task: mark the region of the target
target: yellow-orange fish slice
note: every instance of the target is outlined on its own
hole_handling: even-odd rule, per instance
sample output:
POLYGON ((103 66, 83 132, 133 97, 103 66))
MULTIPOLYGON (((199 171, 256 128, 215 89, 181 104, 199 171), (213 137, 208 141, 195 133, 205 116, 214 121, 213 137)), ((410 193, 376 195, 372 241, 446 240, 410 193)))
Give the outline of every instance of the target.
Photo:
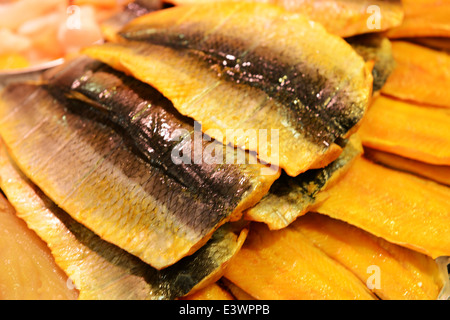
POLYGON ((425 107, 394 99, 385 96, 381 96, 376 98, 369 109, 365 118, 358 132, 364 146, 383 151, 393 153, 397 155, 427 163, 435 165, 450 165, 450 114, 447 109, 425 107))
MULTIPOLYGON (((18 215, 47 243, 56 262, 70 277, 70 281, 64 281, 63 285, 79 289, 79 300, 131 300, 174 299, 208 286, 222 276, 224 268, 240 248, 247 234, 247 229, 235 230, 228 225, 221 227, 206 244, 193 255, 183 259, 175 265, 162 270, 156 270, 133 255, 103 240, 84 226, 78 223, 56 205, 20 171, 10 159, 3 144, 0 151, 0 186, 16 209, 18 215)), ((36 249, 33 257, 38 258, 39 253, 36 249)), ((43 266, 42 259, 35 259, 43 266)), ((27 288, 33 290, 31 282, 27 288)), ((51 298, 43 293, 42 297, 51 298)), ((29 247, 34 248, 30 241, 29 247)), ((33 274, 29 274, 31 281, 33 274)))
POLYGON ((293 223, 292 227, 303 235, 326 254, 346 267, 358 276, 360 280, 368 285, 374 294, 384 300, 437 300, 445 282, 441 271, 436 261, 429 257, 416 251, 393 244, 344 222, 322 215, 314 213, 309 213, 293 223))
MULTIPOLYGON (((255 176, 256 181, 238 173, 240 165, 231 165, 230 171, 226 171, 226 165, 211 173, 221 179, 224 172, 228 173, 224 181, 219 187, 231 182, 224 191, 237 195, 240 200, 223 197, 218 190, 193 191, 161 168, 146 161, 136 153, 114 129, 101 122, 96 114, 81 102, 54 96, 44 87, 24 84, 15 84, 5 88, 0 105, 0 132, 12 157, 22 171, 58 205, 74 218, 104 239, 137 256, 157 269, 165 268, 198 250, 210 237, 215 230, 233 217, 250 198, 256 201, 271 187, 265 183, 274 180, 276 176, 255 176)), ((248 165, 250 177, 257 172, 258 165, 248 165)), ((158 101, 147 101, 145 105, 157 109, 158 101)), ((171 168, 183 172, 184 167, 171 168)), ((159 128, 159 123, 151 122, 159 128)), ((157 130, 158 135, 165 132, 157 130)), ((165 131, 170 129, 162 125, 165 131)))
POLYGON ((387 35, 392 38, 434 37, 450 37, 450 0, 402 0, 404 12, 404 19, 400 26, 394 27, 387 31, 387 35))
POLYGON ((356 275, 320 250, 305 236, 291 227, 271 232, 266 225, 261 223, 252 223, 248 236, 245 243, 226 269, 224 277, 254 298, 262 300, 372 300, 376 298, 356 275))
POLYGON ((257 204, 246 211, 244 217, 249 220, 263 222, 267 224, 271 230, 281 229, 287 226, 291 223, 298 217, 306 213, 327 197, 326 190, 346 172, 350 167, 355 159, 363 153, 360 137, 355 133, 346 144, 341 155, 334 161, 324 168, 310 170, 295 177, 290 177, 284 174, 272 185, 269 191, 257 204))
MULTIPOLYGON (((270 3, 278 5, 292 12, 304 14, 308 16, 308 18, 325 26, 328 31, 342 37, 347 37, 360 34, 383 31, 401 25, 404 16, 401 0, 387 0, 389 1, 377 0, 372 1, 366 0, 299 0, 295 1, 289 0, 246 0, 253 2, 270 3)), ((230 0, 171 0, 167 2, 180 5, 220 2, 225 2, 230 0)), ((242 0, 233 0, 237 2, 242 0)))
POLYGON ((67 276, 56 263, 49 249, 44 241, 38 237, 35 232, 28 228, 27 224, 21 219, 17 215, 15 210, 2 194, 0 197, 0 300, 73 300, 78 298, 78 292, 75 288, 71 288, 67 285, 70 281, 67 276))
POLYGON ((328 191, 329 197, 314 210, 318 212, 346 222, 393 243, 412 249, 435 258, 450 255, 450 226, 448 222, 450 218, 450 188, 426 179, 378 165, 364 158, 359 158, 343 177, 328 191))
POLYGON ((450 108, 450 97, 449 93, 450 83, 450 55, 443 51, 439 51, 416 44, 403 41, 392 41, 392 52, 396 62, 396 66, 381 91, 383 94, 414 102, 441 107, 450 108))
POLYGON ((375 162, 397 170, 408 172, 425 178, 430 179, 448 186, 450 186, 450 166, 445 166, 433 165, 399 156, 394 154, 369 148, 365 148, 364 153, 365 157, 375 162))
POLYGON ((290 176, 295 176, 311 168, 322 167, 336 159, 342 150, 334 143, 337 138, 346 137, 356 128, 364 114, 371 95, 372 87, 371 69, 357 53, 342 38, 329 34, 321 25, 312 23, 304 15, 290 13, 277 6, 251 3, 215 3, 203 5, 182 6, 154 12, 134 20, 119 33, 124 42, 91 47, 83 52, 152 85, 170 100, 179 112, 193 118, 201 123, 205 132, 217 140, 257 152, 261 160, 281 166, 290 176))

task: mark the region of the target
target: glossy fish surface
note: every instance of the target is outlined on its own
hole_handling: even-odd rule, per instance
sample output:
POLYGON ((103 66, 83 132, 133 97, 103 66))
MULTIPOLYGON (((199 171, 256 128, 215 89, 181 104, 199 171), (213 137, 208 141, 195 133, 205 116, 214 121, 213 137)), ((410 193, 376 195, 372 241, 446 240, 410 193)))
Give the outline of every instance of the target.
POLYGON ((245 217, 250 220, 266 223, 270 229, 275 230, 286 227, 297 218, 311 210, 315 206, 327 197, 325 190, 335 181, 349 169, 356 157, 360 156, 363 152, 361 141, 357 135, 353 135, 346 144, 341 155, 334 161, 325 168, 310 170, 296 177, 290 177, 284 174, 274 183, 268 193, 253 207, 246 211, 245 217))
POLYGON ((218 229, 207 243, 191 256, 181 260, 176 264, 162 270, 156 270, 135 256, 104 240, 76 221, 54 203, 21 172, 10 159, 3 145, 0 152, 0 185, 19 215, 37 235, 47 243, 57 263, 71 278, 70 286, 78 288, 80 300, 115 300, 174 299, 204 287, 222 275, 224 267, 240 248, 247 234, 245 229, 235 231, 227 224, 218 229))
POLYGON ((249 173, 233 171, 227 176, 232 185, 237 185, 232 191, 236 196, 233 201, 209 190, 210 196, 195 194, 190 189, 168 175, 160 168, 153 166, 128 148, 124 138, 115 131, 101 122, 96 113, 78 100, 52 96, 44 86, 18 84, 7 87, 3 93, 0 108, 0 132, 12 157, 22 171, 56 203, 76 220, 92 230, 102 238, 137 256, 157 269, 169 266, 195 251, 204 244, 216 229, 231 218, 242 205, 263 195, 266 185, 275 176, 253 176, 250 168, 249 173))
POLYGON ((278 165, 290 175, 295 176, 311 168, 323 166, 336 159, 342 150, 334 143, 337 138, 348 136, 355 129, 365 112, 372 91, 372 75, 364 60, 341 38, 327 33, 322 26, 312 23, 302 15, 290 13, 276 6, 251 3, 216 3, 203 5, 176 7, 155 12, 136 19, 124 28, 119 34, 124 40, 117 43, 91 47, 84 50, 85 54, 100 60, 153 86, 169 99, 181 114, 191 117, 202 124, 204 130, 214 138, 256 152, 263 161, 278 165), (278 139, 257 139, 262 132, 271 137, 277 135, 278 139))

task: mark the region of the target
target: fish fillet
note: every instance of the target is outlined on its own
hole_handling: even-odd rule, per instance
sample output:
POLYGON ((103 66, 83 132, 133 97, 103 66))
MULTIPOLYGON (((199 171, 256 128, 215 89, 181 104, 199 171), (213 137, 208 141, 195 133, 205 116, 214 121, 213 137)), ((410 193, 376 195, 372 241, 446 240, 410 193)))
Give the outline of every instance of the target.
MULTIPOLYGON (((270 3, 275 4, 290 11, 307 15, 313 21, 323 24, 328 31, 342 37, 347 37, 359 34, 364 34, 372 32, 380 32, 395 27, 400 26, 403 20, 403 12, 401 0, 374 0, 370 1, 364 0, 273 0, 250 0, 253 2, 270 3)), ((169 2, 179 5, 207 3, 225 1, 229 2, 231 0, 170 0, 169 2)))
POLYGON ((363 282, 370 286, 373 293, 383 300, 437 300, 444 284, 444 279, 438 265, 432 258, 412 250, 390 243, 383 239, 374 236, 360 229, 341 221, 330 218, 326 216, 313 213, 309 213, 300 218, 292 224, 293 228, 302 234, 328 255, 352 271, 363 282))
POLYGON ((271 230, 277 230, 286 227, 298 217, 306 213, 327 197, 326 189, 335 183, 349 168, 357 157, 361 155, 363 151, 360 139, 357 135, 353 135, 349 140, 344 148, 342 153, 339 158, 324 168, 320 169, 310 170, 296 177, 291 177, 283 174, 272 186, 268 193, 256 205, 245 212, 245 218, 254 221, 263 222, 267 224, 271 230))
POLYGON ((42 191, 29 181, 11 161, 3 144, 0 153, 0 186, 16 209, 18 214, 48 245, 57 263, 72 279, 71 285, 79 289, 79 299, 96 300, 123 300, 174 299, 207 286, 221 276, 224 268, 230 259, 239 250, 248 232, 244 229, 240 234, 235 234, 232 228, 225 225, 215 232, 211 240, 192 256, 182 259, 176 264, 163 270, 156 270, 136 257, 104 240, 76 221, 44 195, 42 191))
POLYGON ((248 165, 246 170, 239 172, 239 166, 233 166, 234 172, 229 172, 228 181, 232 187, 233 199, 219 196, 211 189, 209 195, 196 194, 164 173, 160 168, 153 166, 136 155, 126 144, 123 138, 105 124, 95 121, 96 117, 82 102, 53 97, 44 87, 21 84, 8 86, 3 93, 0 105, 0 133, 11 155, 22 171, 56 203, 75 219, 106 240, 137 256, 157 269, 166 267, 191 254, 207 241, 213 232, 241 209, 241 205, 262 196, 276 177, 255 175, 258 171, 258 165, 248 165), (78 113, 71 112, 69 108, 76 109, 78 113))
POLYGON ((403 41, 392 41, 392 52, 396 61, 396 66, 381 91, 383 94, 409 101, 422 104, 446 108, 450 108, 450 95, 448 94, 450 86, 450 55, 445 52, 432 49, 416 44, 410 43, 403 41))
POLYGON ((310 22, 302 15, 290 13, 276 6, 250 3, 215 3, 202 5, 176 7, 151 13, 134 20, 119 33, 124 40, 119 43, 108 44, 86 48, 83 52, 139 79, 153 86, 172 101, 177 110, 201 123, 205 132, 217 140, 256 152, 261 160, 282 167, 290 176, 295 176, 309 169, 324 166, 337 158, 341 151, 334 143, 336 139, 346 137, 357 128, 371 96, 372 82, 371 70, 361 57, 341 38, 327 33, 322 26, 310 22))
POLYGON ((332 188, 328 189, 329 197, 314 210, 318 212, 346 222, 393 243, 409 248, 435 258, 450 255, 450 226, 448 222, 450 218, 450 188, 406 173, 397 171, 375 164, 364 158, 359 158, 343 177, 332 188))
POLYGON ((450 114, 446 109, 432 108, 428 108, 384 96, 379 96, 374 99, 358 132, 365 147, 369 147, 378 150, 388 152, 411 159, 435 165, 450 165, 450 114))

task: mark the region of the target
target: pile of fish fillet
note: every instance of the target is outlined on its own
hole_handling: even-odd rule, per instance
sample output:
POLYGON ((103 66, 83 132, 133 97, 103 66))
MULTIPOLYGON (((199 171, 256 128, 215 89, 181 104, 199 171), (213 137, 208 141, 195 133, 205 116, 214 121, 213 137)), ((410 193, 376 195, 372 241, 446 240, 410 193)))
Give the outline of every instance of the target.
POLYGON ((85 48, 58 67, 44 72, 38 81, 15 82, 4 87, 0 94, 0 270, 0 299, 173 300, 177 299, 218 300, 375 300, 423 300, 449 299, 450 291, 447 266, 450 262, 450 1, 417 0, 361 1, 337 0, 307 1, 266 1, 174 0, 166 5, 146 7, 146 1, 138 1, 102 26, 106 42, 85 48), (255 138, 247 133, 266 133, 255 138))

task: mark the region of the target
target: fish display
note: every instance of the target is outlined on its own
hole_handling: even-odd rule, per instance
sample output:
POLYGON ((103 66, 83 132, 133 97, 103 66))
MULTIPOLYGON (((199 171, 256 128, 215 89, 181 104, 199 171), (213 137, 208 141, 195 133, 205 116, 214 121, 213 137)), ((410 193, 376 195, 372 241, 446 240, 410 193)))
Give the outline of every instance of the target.
MULTIPOLYGON (((448 110, 448 61, 446 30, 447 1, 353 0, 247 0, 137 0, 120 2, 123 9, 101 18, 102 41, 66 56, 59 66, 24 74, 0 75, 0 227, 0 299, 123 300, 184 300, 187 309, 193 300, 358 300, 450 300, 450 204, 450 114, 448 110)), ((77 6, 118 7, 116 1, 71 1, 61 38, 72 25, 77 6)))
POLYGON ((280 166, 287 174, 294 176, 313 168, 323 167, 336 159, 342 150, 335 142, 339 138, 347 138, 355 131, 362 118, 370 100, 373 80, 370 69, 363 59, 342 38, 329 34, 321 25, 313 25, 301 15, 289 13, 276 6, 245 3, 215 3, 190 7, 182 6, 154 12, 135 19, 118 33, 122 41, 83 49, 84 53, 153 86, 171 101, 179 112, 200 122, 204 131, 217 140, 256 152, 262 161, 280 166), (271 33, 253 31, 255 27, 271 28, 271 33), (259 137, 263 132, 266 139, 259 137))

